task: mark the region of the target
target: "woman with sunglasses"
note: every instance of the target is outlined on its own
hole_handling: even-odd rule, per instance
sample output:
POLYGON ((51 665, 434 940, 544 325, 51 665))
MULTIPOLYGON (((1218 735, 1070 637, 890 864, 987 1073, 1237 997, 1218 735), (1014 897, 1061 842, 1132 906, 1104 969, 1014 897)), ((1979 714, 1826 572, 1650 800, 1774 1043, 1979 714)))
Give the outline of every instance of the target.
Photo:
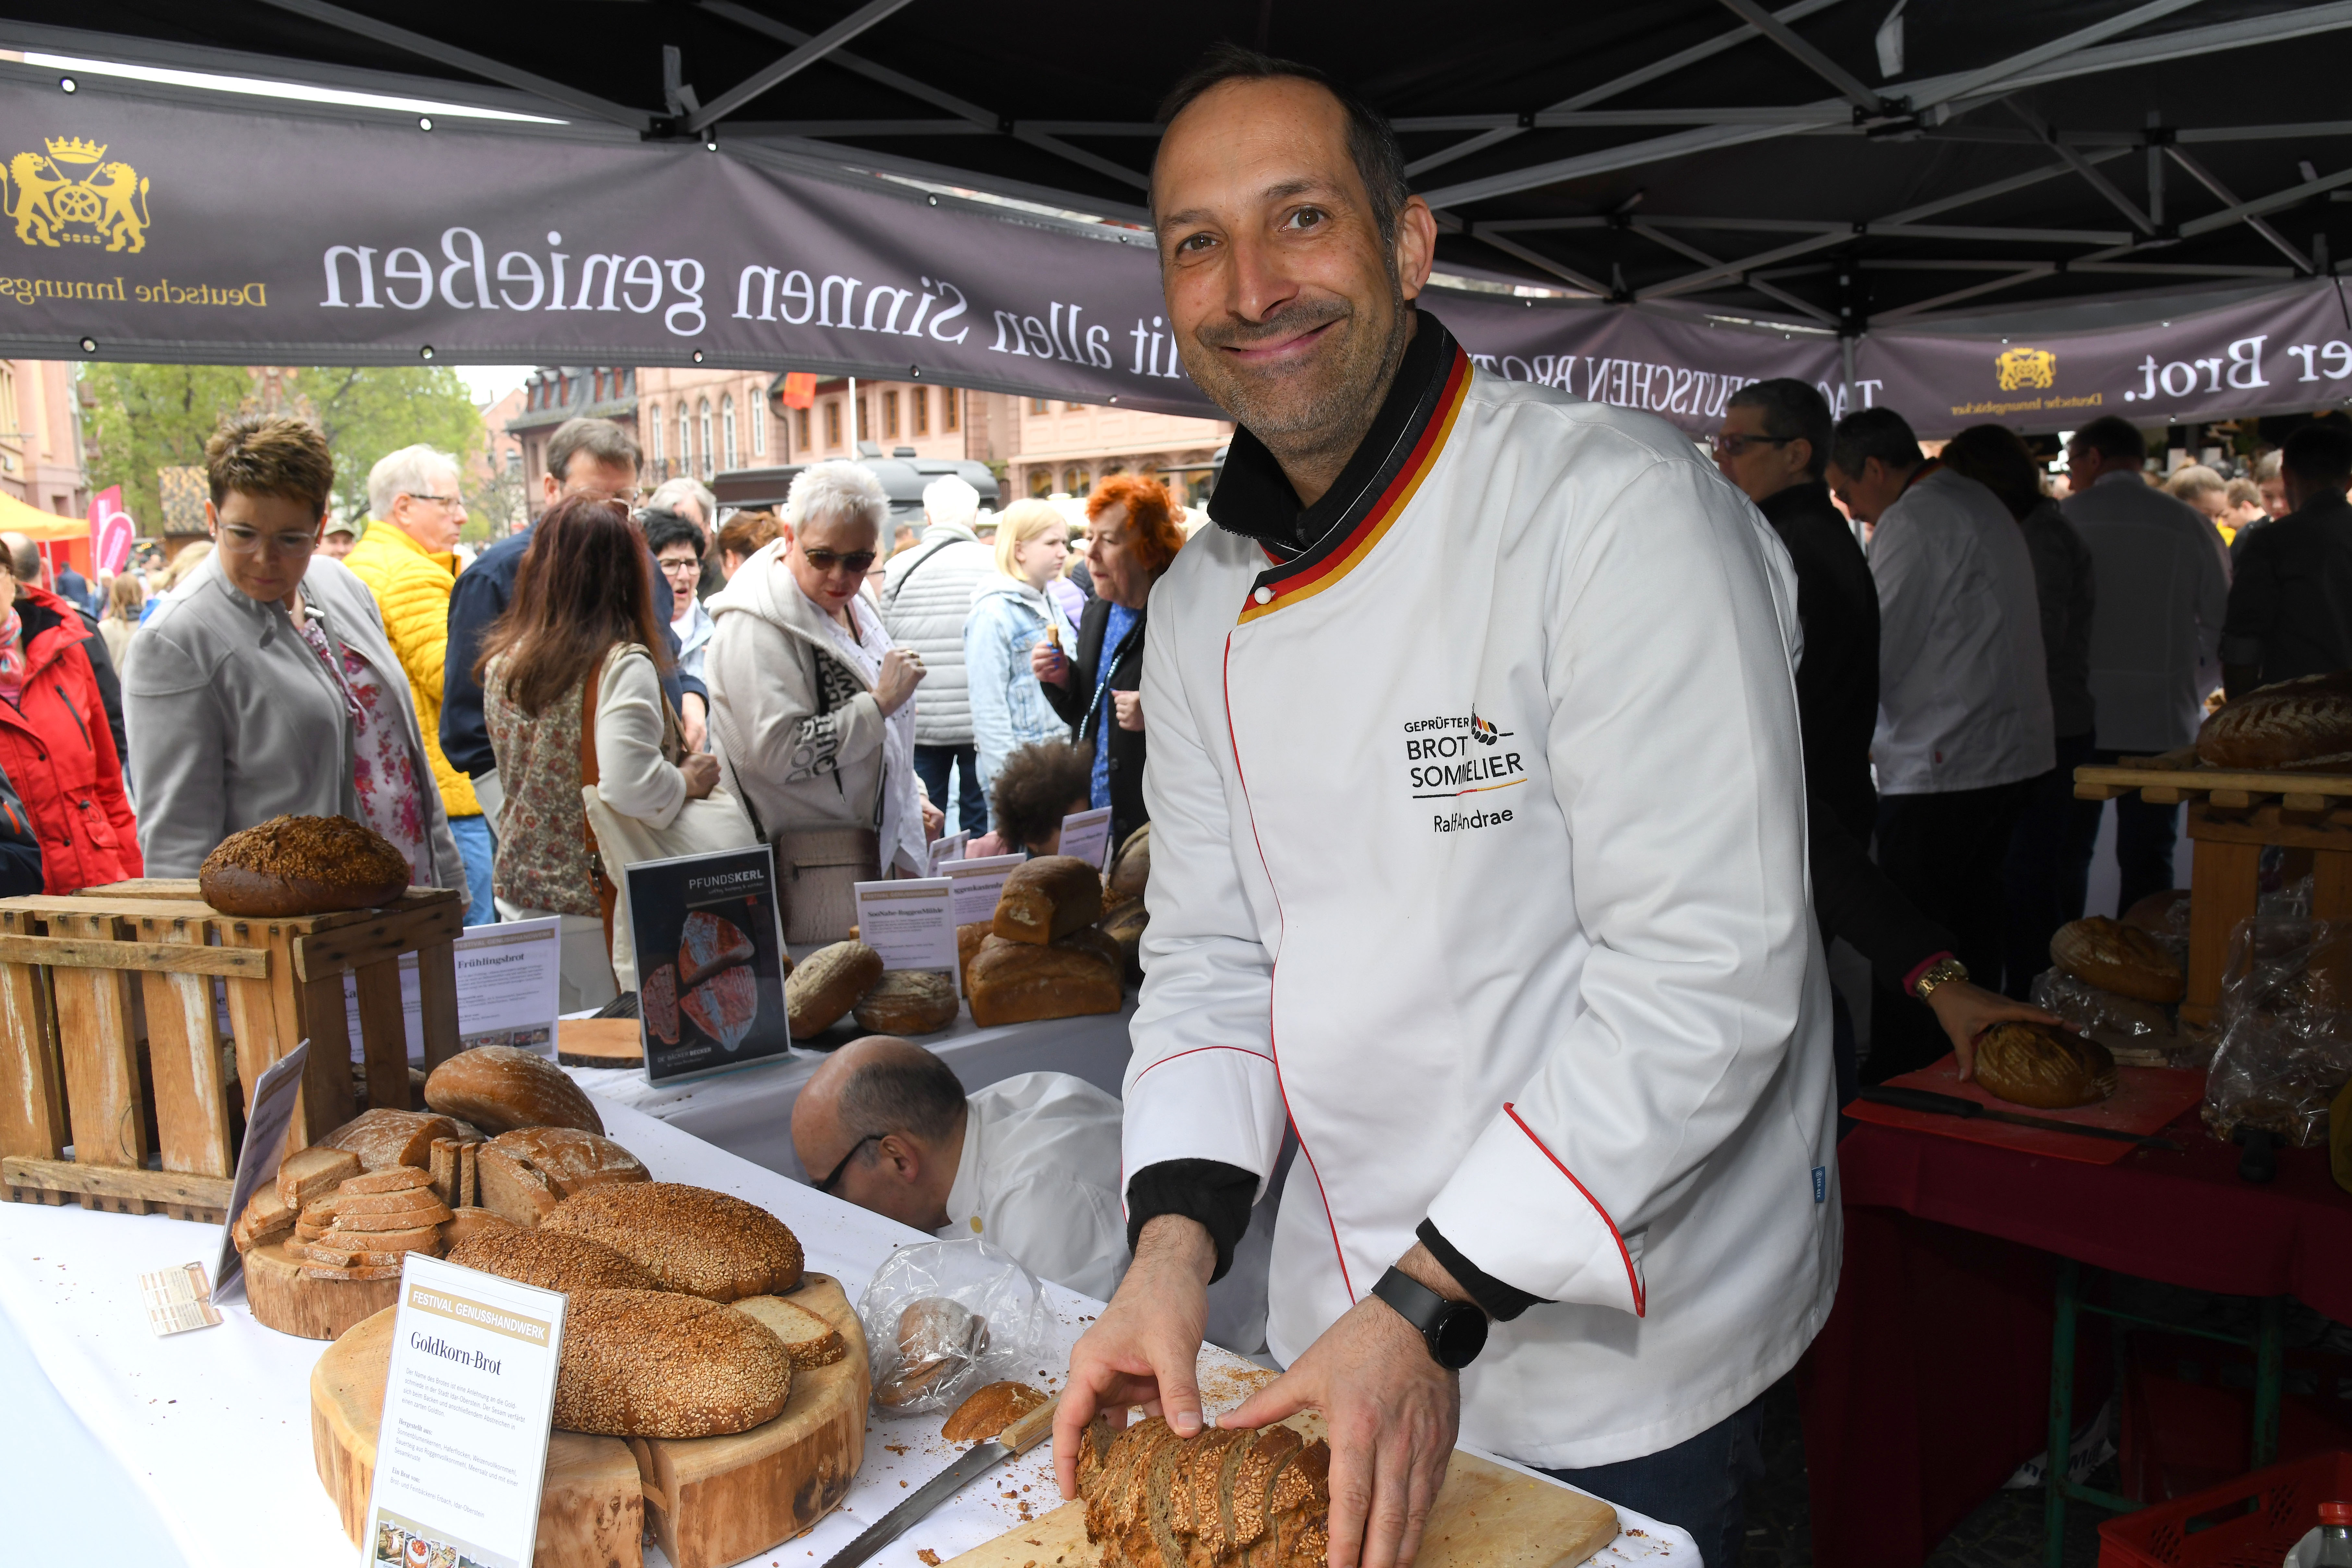
POLYGON ((795 883, 794 940, 803 940, 804 913, 815 900, 813 874, 832 887, 845 912, 847 881, 877 878, 893 868, 918 877, 929 871, 923 804, 914 768, 914 691, 925 674, 919 655, 891 644, 876 609, 859 591, 877 557, 889 501, 877 479, 860 464, 837 460, 811 466, 793 479, 776 539, 758 551, 708 606, 716 623, 704 667, 711 693, 713 741, 736 794, 778 848, 778 873, 795 883))

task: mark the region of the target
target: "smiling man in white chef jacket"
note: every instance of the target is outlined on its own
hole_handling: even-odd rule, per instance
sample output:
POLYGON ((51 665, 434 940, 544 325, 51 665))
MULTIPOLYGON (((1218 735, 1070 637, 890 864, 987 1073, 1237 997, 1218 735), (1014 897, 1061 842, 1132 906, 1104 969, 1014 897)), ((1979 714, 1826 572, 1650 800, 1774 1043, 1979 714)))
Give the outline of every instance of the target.
POLYGON ((1176 91, 1151 189, 1166 299, 1187 370, 1240 425, 1204 529, 1155 589, 1141 702, 1152 734, 1145 792, 1154 828, 1145 985, 1125 1088, 1124 1171, 1134 1261, 1108 1310, 1078 1343, 1055 1436, 1066 1493, 1085 1421, 1139 1403, 1189 1433, 1202 1423, 1193 1370, 1204 1300, 1294 1125, 1301 1146, 1276 1225, 1268 1338, 1287 1373, 1224 1421, 1252 1426, 1312 1405, 1332 1430, 1330 1568, 1385 1568, 1409 1561, 1454 1439, 1570 1476, 1612 1500, 1692 1530, 1710 1564, 1737 1560, 1738 1486, 1754 1457, 1757 1397, 1792 1365, 1829 1312, 1840 1257, 1826 984, 1809 910, 1794 658, 1794 575, 1762 518, 1666 423, 1480 373, 1441 323, 1412 304, 1431 271, 1435 230, 1383 123, 1306 71, 1225 48, 1176 91))

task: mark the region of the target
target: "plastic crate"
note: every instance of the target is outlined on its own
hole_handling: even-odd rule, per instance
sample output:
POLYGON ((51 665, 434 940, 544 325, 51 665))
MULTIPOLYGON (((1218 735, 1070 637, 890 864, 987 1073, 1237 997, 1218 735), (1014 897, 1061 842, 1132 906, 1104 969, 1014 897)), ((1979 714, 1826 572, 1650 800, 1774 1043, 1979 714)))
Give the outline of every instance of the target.
POLYGON ((2317 1510, 2322 1501, 2352 1500, 2352 1453, 2335 1451, 2256 1471, 2202 1491, 2101 1522, 2099 1568, 2277 1568, 2295 1543, 2318 1522, 2317 1510))

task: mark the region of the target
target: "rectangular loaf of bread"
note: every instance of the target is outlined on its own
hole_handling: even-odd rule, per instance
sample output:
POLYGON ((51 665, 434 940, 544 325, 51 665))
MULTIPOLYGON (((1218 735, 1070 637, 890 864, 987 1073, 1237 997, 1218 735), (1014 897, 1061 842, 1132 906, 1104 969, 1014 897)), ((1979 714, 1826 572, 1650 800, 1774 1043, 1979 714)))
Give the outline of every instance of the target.
POLYGON ((1003 884, 993 917, 993 934, 1008 941, 1045 945, 1093 923, 1102 912, 1103 884, 1097 869, 1083 860, 1068 856, 1037 857, 1013 870, 1003 884))
POLYGON ((1190 1439, 1180 1438, 1157 1416, 1114 1433, 1103 1420, 1087 1427, 1080 1445, 1078 1482, 1089 1542, 1104 1546, 1103 1568, 1320 1568, 1328 1554, 1328 1448, 1321 1439, 1308 1442, 1289 1426, 1207 1430, 1190 1439))
POLYGON ((1100 932, 1087 926, 1044 947, 992 936, 973 958, 968 974, 970 1005, 974 1021, 983 1027, 1029 1021, 1118 1012, 1123 997, 1117 945, 1100 932))

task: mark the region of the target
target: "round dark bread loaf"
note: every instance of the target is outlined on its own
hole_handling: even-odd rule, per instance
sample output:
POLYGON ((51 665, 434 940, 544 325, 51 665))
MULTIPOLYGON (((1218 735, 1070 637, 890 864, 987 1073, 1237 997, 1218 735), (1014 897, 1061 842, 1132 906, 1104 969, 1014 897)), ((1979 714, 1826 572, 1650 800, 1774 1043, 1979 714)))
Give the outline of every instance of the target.
POLYGON ((2066 1109, 2093 1103, 2114 1095, 2118 1082, 2114 1059, 2104 1045, 2065 1030, 2030 1022, 2003 1022, 1990 1028, 1976 1041, 1975 1081, 1990 1093, 2013 1103, 2039 1109, 2066 1109))
POLYGON ((828 1028, 846 1014, 884 973, 884 960, 875 949, 855 940, 834 943, 819 950, 800 962, 785 978, 783 985, 790 1032, 794 1040, 804 1039, 828 1028))
POLYGON ((951 977, 938 972, 908 970, 886 972, 857 1002, 853 1013, 859 1026, 875 1033, 900 1036, 928 1035, 952 1025, 961 1008, 957 987, 951 977))
POLYGON ((761 1425, 782 1412, 789 1399, 793 1366, 781 1341, 754 1317, 707 1300, 656 1291, 591 1289, 570 1294, 551 1425, 565 1430, 621 1436, 683 1439, 731 1434, 761 1425))
POLYGON ((251 917, 290 917, 373 908, 397 902, 411 882, 408 861, 389 840, 364 825, 346 817, 280 816, 226 837, 201 864, 198 881, 204 901, 221 913, 251 917))
POLYGON ((589 1237, 645 1266, 662 1289, 723 1302, 757 1295, 783 1294, 799 1286, 803 1271, 803 1249, 793 1233, 773 1215, 738 1197, 682 1184, 642 1183, 594 1187, 563 1201, 540 1221, 540 1227, 589 1237))
POLYGON ((2179 964, 2156 936, 2137 926, 2124 924, 2105 916, 2093 916, 2063 925, 2053 936, 2049 952, 2054 963, 2085 984, 2131 998, 2162 1005, 2179 1002, 2185 992, 2185 980, 2179 964))
POLYGON ((512 1129, 547 1126, 578 1129, 601 1135, 603 1121, 589 1098, 557 1064, 534 1052, 506 1046, 484 1046, 460 1052, 435 1068, 425 1086, 425 1101, 435 1111, 467 1121, 494 1135, 512 1129))
POLYGON ((2352 767, 2352 672, 2342 671, 2305 677, 2263 687, 2228 704, 2203 721, 2195 743, 2199 762, 2208 767, 2247 770, 2284 769, 2315 770, 2352 767))

